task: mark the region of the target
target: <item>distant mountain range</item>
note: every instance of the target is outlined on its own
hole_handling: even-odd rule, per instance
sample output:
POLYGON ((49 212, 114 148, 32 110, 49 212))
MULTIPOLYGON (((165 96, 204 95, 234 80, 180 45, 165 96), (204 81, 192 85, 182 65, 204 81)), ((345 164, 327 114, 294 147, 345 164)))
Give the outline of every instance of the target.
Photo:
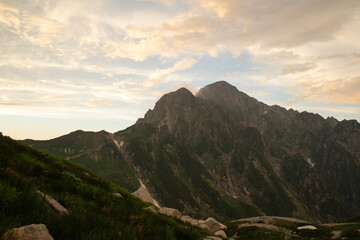
POLYGON ((44 151, 65 157, 74 162, 85 165, 96 173, 134 192, 140 186, 139 179, 144 183, 151 194, 161 205, 176 208, 193 217, 215 216, 220 219, 232 219, 260 215, 290 216, 309 220, 328 221, 340 221, 360 214, 360 124, 354 120, 337 121, 334 117, 325 119, 317 114, 287 110, 279 106, 269 106, 245 94, 226 82, 220 81, 209 85, 201 89, 195 96, 185 88, 164 95, 156 104, 153 110, 149 111, 131 127, 115 133, 78 131, 47 141, 24 140, 24 142, 44 151))

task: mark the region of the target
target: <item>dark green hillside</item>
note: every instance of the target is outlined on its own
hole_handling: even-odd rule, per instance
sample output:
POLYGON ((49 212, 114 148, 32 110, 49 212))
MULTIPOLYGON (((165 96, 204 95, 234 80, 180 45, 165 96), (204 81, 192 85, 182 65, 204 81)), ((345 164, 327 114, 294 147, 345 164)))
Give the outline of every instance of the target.
POLYGON ((148 204, 137 199, 117 185, 112 184, 98 177, 86 169, 67 160, 39 152, 30 147, 16 142, 11 139, 0 134, 0 236, 5 232, 13 228, 25 225, 42 223, 46 225, 54 239, 140 239, 201 239, 205 234, 198 229, 162 215, 156 215, 143 210, 148 204), (69 215, 58 213, 49 206, 36 191, 41 191, 51 196, 61 203, 69 211, 69 215), (115 191, 121 193, 123 199, 113 195, 115 191))
POLYGON ((113 138, 111 133, 105 131, 95 132, 87 132, 79 130, 69 134, 47 141, 24 140, 23 142, 43 151, 58 156, 66 158, 76 163, 83 165, 90 169, 96 174, 124 187, 125 188, 130 191, 135 191, 140 186, 139 182, 130 166, 126 162, 119 148, 120 146, 113 138))

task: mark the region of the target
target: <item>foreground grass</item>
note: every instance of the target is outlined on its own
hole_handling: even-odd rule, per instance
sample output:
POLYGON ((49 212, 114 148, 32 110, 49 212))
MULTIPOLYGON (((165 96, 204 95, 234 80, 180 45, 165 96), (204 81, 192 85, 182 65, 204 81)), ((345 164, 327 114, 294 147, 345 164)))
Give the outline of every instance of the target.
POLYGON ((29 147, 18 143, 0 134, 0 236, 5 232, 13 228, 35 223, 42 223, 46 225, 54 239, 177 239, 202 239, 206 233, 198 229, 166 216, 153 214, 142 209, 149 205, 139 200, 120 187, 110 183, 98 177, 85 168, 60 158, 44 154, 29 147), (37 194, 36 189, 49 194, 69 210, 69 214, 61 215, 56 212, 37 194), (124 198, 114 197, 113 192, 119 192, 124 198))

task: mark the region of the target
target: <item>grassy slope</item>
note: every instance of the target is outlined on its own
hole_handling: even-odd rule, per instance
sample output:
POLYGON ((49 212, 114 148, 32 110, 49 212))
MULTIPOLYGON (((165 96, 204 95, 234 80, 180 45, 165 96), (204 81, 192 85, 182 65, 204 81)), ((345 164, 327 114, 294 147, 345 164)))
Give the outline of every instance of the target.
POLYGON ((54 139, 44 141, 30 140, 28 139, 20 142, 28 144, 44 152, 53 154, 61 157, 68 158, 73 162, 80 164, 92 170, 95 174, 115 183, 123 187, 132 192, 136 190, 140 187, 140 184, 132 169, 129 166, 113 141, 109 136, 110 134, 104 131, 96 132, 86 132, 79 130, 54 139))
POLYGON ((91 173, 86 169, 61 158, 44 154, 25 145, 17 143, 11 139, 0 135, 0 236, 5 232, 15 227, 35 223, 42 223, 47 226, 51 235, 57 240, 64 239, 201 239, 205 233, 195 228, 168 217, 153 214, 143 210, 147 205, 121 188, 102 179, 91 173), (70 215, 59 215, 37 194, 36 189, 44 192, 55 198, 70 211, 70 215), (114 192, 120 192, 124 198, 119 198, 113 195, 114 192))
POLYGON ((304 222, 294 219, 284 219, 273 217, 254 217, 256 218, 240 219, 226 223, 227 227, 227 236, 237 236, 233 239, 242 239, 240 240, 251 239, 276 240, 289 239, 305 240, 316 239, 331 239, 334 233, 333 231, 339 231, 340 233, 338 239, 345 237, 348 239, 360 239, 360 223, 336 224, 334 226, 304 222), (312 225, 316 227, 316 230, 305 229, 299 230, 298 227, 307 225, 312 225))

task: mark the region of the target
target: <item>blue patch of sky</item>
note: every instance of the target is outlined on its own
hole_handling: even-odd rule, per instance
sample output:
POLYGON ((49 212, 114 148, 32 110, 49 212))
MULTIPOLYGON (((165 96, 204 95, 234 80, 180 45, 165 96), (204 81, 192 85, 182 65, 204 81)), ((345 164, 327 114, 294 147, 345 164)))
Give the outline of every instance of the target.
POLYGON ((241 72, 251 72, 258 65, 251 61, 251 55, 244 51, 240 56, 235 57, 230 53, 220 53, 217 57, 213 57, 206 55, 200 58, 198 62, 189 69, 188 69, 183 72, 188 73, 195 73, 194 78, 197 86, 203 86, 217 81, 224 80, 234 83, 241 81, 248 80, 246 79, 239 79, 227 80, 228 75, 232 73, 241 72))
POLYGON ((157 12, 162 14, 166 13, 168 15, 173 15, 188 10, 188 4, 186 4, 184 0, 184 2, 177 2, 176 7, 170 5, 162 4, 161 2, 151 1, 142 1, 138 0, 134 1, 122 0, 108 0, 109 4, 108 5, 109 7, 106 12, 108 14, 116 16, 120 13, 129 13, 137 11, 144 11, 157 12))

